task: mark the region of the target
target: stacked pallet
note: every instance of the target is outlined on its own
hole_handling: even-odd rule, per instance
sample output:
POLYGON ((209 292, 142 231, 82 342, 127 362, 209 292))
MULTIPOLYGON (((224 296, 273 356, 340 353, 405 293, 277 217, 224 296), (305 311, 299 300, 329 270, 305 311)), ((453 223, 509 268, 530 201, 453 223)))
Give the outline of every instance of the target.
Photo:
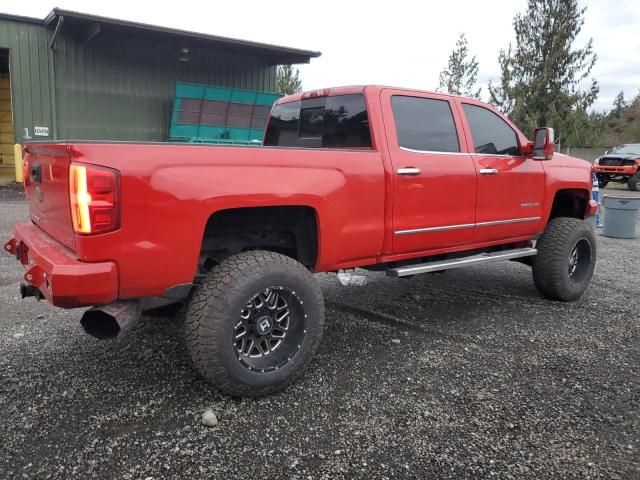
POLYGON ((176 142, 232 144, 243 145, 256 145, 261 143, 265 127, 272 107, 281 95, 272 93, 250 90, 181 83, 177 83, 173 109, 169 140, 176 142))

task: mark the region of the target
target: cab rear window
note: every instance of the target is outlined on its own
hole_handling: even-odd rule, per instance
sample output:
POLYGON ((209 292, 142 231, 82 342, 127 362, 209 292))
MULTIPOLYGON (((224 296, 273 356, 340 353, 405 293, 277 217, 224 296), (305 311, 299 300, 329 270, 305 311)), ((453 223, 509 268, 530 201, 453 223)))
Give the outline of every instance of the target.
POLYGON ((273 110, 268 125, 264 141, 265 146, 300 147, 307 148, 371 148, 371 140, 367 110, 363 94, 344 95, 312 98, 276 105, 273 110))

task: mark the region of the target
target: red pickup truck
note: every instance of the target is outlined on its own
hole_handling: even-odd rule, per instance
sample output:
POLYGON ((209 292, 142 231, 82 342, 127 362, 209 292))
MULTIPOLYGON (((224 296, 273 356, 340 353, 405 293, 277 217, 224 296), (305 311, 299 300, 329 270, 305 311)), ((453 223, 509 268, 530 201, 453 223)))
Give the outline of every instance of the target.
POLYGON ((605 188, 610 181, 627 184, 629 190, 636 191, 640 190, 640 144, 624 144, 616 147, 596 159, 593 166, 593 170, 596 174, 600 188, 605 188))
POLYGON ((324 89, 286 97, 274 105, 261 147, 71 141, 27 144, 24 162, 25 188, 31 220, 17 225, 5 248, 25 266, 22 296, 36 296, 64 308, 90 306, 80 321, 87 332, 99 338, 115 337, 134 322, 142 309, 183 301, 187 344, 198 370, 219 388, 232 394, 257 395, 280 389, 296 378, 310 361, 320 341, 325 317, 322 293, 311 273, 359 267, 386 271, 389 276, 400 277, 504 260, 517 260, 532 266, 534 284, 544 297, 568 302, 580 297, 593 275, 597 246, 592 228, 583 220, 596 212, 591 196, 591 166, 585 161, 554 153, 552 129, 537 129, 531 142, 512 123, 492 107, 474 99, 422 91, 375 86, 324 89))

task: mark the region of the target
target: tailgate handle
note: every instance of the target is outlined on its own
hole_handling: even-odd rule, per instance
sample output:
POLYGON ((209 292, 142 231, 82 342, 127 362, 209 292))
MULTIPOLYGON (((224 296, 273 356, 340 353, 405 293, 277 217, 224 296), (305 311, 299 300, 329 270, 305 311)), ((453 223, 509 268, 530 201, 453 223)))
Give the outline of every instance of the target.
POLYGON ((31 179, 36 182, 41 183, 41 164, 37 162, 31 166, 31 179))

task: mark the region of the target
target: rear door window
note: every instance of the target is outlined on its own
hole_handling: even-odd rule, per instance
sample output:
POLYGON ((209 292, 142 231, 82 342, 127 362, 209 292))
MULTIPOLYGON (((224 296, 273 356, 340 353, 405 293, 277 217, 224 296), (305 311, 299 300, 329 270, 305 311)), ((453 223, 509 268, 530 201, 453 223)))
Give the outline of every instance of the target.
POLYGON ((367 110, 363 94, 343 95, 311 98, 293 102, 279 104, 274 107, 265 135, 264 146, 302 147, 307 148, 371 148, 371 140, 367 110))
POLYGON ((394 116, 399 146, 412 150, 438 152, 460 152, 458 136, 449 102, 445 100, 406 96, 394 96, 390 99, 394 116))

